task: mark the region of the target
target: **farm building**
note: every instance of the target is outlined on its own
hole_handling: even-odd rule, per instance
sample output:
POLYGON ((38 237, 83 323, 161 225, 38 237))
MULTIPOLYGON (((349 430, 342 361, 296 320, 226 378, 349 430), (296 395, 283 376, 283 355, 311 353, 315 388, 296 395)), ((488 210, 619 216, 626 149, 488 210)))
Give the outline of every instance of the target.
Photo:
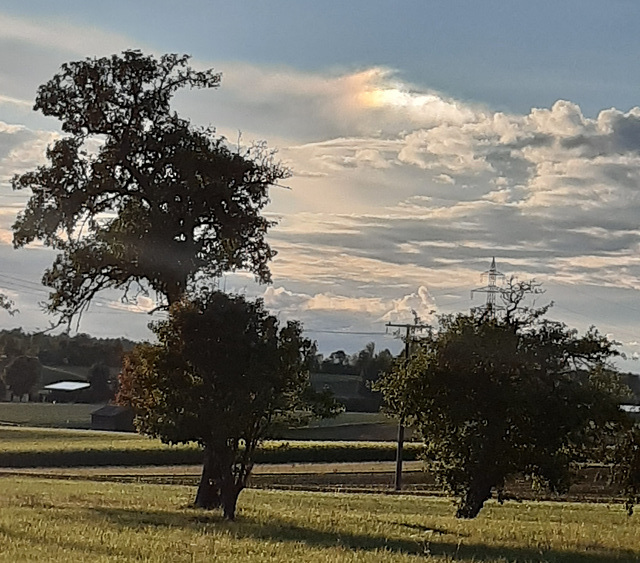
POLYGON ((96 430, 123 431, 136 431, 133 423, 134 415, 133 410, 127 407, 115 405, 106 405, 91 413, 91 429, 96 430))
POLYGON ((90 387, 90 383, 83 381, 60 381, 44 386, 41 392, 43 399, 48 402, 77 402, 81 397, 83 392, 90 387))

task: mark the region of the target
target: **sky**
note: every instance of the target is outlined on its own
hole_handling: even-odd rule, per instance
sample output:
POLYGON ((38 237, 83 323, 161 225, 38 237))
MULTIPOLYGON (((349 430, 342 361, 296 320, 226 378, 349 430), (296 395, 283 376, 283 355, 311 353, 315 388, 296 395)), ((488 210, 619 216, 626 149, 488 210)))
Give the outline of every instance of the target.
MULTIPOLYGON (((482 276, 493 258, 504 275, 541 282, 546 291, 537 304, 554 303, 549 316, 584 332, 591 324, 620 343, 623 368, 638 371, 640 298, 640 48, 640 4, 634 1, 384 1, 282 0, 233 2, 212 0, 108 2, 29 0, 3 0, 0 12, 0 289, 14 298, 20 313, 0 316, 0 328, 46 329, 54 320, 41 312, 48 291, 38 282, 55 255, 40 245, 13 250, 11 226, 29 194, 11 191, 10 178, 44 163, 46 146, 61 135, 57 121, 32 111, 37 86, 52 78, 62 63, 137 49, 156 55, 170 52, 191 54, 193 67, 220 70, 223 82, 218 90, 180 92, 173 101, 177 111, 197 125, 210 125, 232 141, 266 140, 292 172, 284 188, 273 188, 266 214, 279 222, 268 237, 278 254, 271 265, 273 284, 258 287, 250 275, 235 272, 220 282, 223 289, 263 298, 267 307, 283 319, 299 319, 324 354, 341 348, 352 354, 369 342, 398 351, 402 345, 385 324, 413 322, 412 309, 427 323, 442 313, 460 312, 482 304, 485 295, 469 293, 487 282, 482 276)), ((149 339, 152 301, 124 304, 115 293, 100 295, 76 329, 97 336, 149 339)))

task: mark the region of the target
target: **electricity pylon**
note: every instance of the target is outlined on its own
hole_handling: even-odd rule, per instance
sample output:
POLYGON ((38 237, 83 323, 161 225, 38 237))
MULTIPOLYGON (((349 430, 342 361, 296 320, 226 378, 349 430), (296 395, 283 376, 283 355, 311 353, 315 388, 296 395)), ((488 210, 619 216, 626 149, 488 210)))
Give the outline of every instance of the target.
POLYGON ((485 309, 491 316, 493 313, 502 306, 496 304, 496 295, 500 295, 502 292, 502 288, 497 283, 498 280, 504 279, 504 274, 498 271, 496 267, 495 257, 493 257, 490 267, 488 271, 483 272, 482 276, 487 278, 487 285, 471 290, 471 299, 474 293, 486 293, 486 300, 485 309))

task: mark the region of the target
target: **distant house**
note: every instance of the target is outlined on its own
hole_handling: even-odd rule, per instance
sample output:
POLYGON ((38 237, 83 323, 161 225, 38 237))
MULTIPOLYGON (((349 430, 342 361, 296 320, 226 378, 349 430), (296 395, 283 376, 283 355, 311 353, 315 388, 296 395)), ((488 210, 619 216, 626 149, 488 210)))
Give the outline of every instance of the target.
POLYGON ((106 405, 91 413, 91 428, 94 430, 103 430, 131 432, 136 430, 133 423, 134 415, 132 408, 115 405, 106 405))
POLYGON ((43 399, 49 402, 75 402, 79 400, 83 392, 90 387, 90 383, 83 381, 58 381, 44 386, 41 392, 43 399))

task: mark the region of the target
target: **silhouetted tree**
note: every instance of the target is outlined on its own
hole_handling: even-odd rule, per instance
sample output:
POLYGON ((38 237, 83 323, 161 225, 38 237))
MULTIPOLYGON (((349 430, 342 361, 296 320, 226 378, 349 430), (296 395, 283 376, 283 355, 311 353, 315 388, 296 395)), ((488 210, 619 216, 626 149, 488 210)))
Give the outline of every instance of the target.
POLYGON ((59 119, 65 135, 47 149, 48 164, 13 178, 13 189, 30 189, 32 195, 13 226, 15 247, 22 247, 37 239, 60 253, 44 275, 43 284, 51 288, 48 310, 68 322, 87 307, 97 292, 109 288, 123 289, 125 298, 130 290, 145 291, 149 288, 174 303, 194 284, 211 280, 222 273, 239 268, 250 270, 261 282, 270 280, 268 263, 274 254, 264 237, 272 223, 259 214, 268 201, 268 188, 289 174, 263 145, 234 150, 212 129, 195 128, 171 109, 170 102, 175 92, 184 88, 217 88, 221 77, 211 70, 197 71, 188 66, 189 57, 169 53, 158 58, 127 50, 121 55, 66 63, 49 82, 39 87, 34 108, 59 119))
POLYGON ((339 412, 339 406, 326 394, 315 394, 310 386, 307 368, 310 356, 315 353, 315 346, 303 336, 301 326, 294 321, 280 327, 277 319, 265 311, 261 301, 251 302, 240 296, 231 296, 221 293, 207 293, 194 300, 175 303, 170 309, 169 319, 152 325, 159 344, 141 344, 125 357, 117 402, 132 406, 136 414, 136 425, 141 432, 171 443, 198 442, 204 450, 203 472, 195 503, 198 507, 211 508, 221 505, 226 518, 234 519, 238 495, 246 484, 252 469, 255 450, 276 422, 284 419, 298 422, 311 416, 330 416, 339 412))
POLYGON ((108 401, 114 398, 115 392, 115 383, 111 378, 110 369, 104 362, 97 362, 92 365, 88 374, 88 379, 91 385, 90 390, 91 399, 96 402, 108 401))
POLYGON ((615 447, 610 449, 614 470, 614 479, 622 485, 626 498, 626 506, 629 516, 633 514, 635 505, 640 502, 640 426, 634 425, 621 434, 615 447))
POLYGON ((423 436, 428 467, 458 500, 457 517, 474 518, 496 488, 499 500, 507 477, 520 473, 530 476, 535 484, 547 486, 556 491, 564 491, 570 485, 570 463, 584 460, 606 441, 602 437, 625 424, 618 406, 623 387, 608 360, 617 354, 612 342, 592 328, 582 337, 562 324, 543 318, 548 308, 525 307, 524 298, 538 290, 537 284, 512 282, 503 293, 504 309, 477 309, 468 314, 444 315, 439 318, 439 329, 419 341, 410 360, 398 359, 393 371, 382 378, 379 384, 390 412, 418 428, 423 436))
POLYGON ((6 366, 3 374, 3 378, 10 391, 16 396, 21 397, 26 394, 31 393, 40 380, 42 367, 37 357, 21 355, 15 358, 6 366))
POLYGON ((358 371, 361 378, 359 389, 360 394, 377 397, 381 400, 381 393, 372 389, 374 385, 383 374, 390 369, 393 363, 393 356, 390 351, 386 349, 376 354, 375 351, 375 343, 370 342, 357 355, 355 366, 358 371))

